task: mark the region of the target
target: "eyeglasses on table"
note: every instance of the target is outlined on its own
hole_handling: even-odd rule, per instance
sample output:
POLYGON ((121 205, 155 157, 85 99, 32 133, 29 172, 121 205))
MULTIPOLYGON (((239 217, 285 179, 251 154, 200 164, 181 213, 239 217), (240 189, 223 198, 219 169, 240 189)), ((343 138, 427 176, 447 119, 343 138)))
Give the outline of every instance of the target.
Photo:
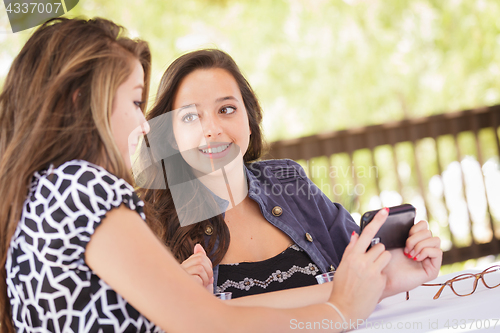
MULTIPOLYGON (((494 265, 477 274, 468 273, 459 275, 442 283, 431 284, 427 283, 422 284, 422 286, 441 286, 433 298, 434 300, 438 299, 446 286, 450 286, 451 290, 458 296, 467 296, 474 293, 477 287, 479 279, 480 281, 481 279, 485 287, 492 289, 500 286, 500 265, 494 265)), ((406 293, 406 300, 409 300, 409 290, 406 293)))

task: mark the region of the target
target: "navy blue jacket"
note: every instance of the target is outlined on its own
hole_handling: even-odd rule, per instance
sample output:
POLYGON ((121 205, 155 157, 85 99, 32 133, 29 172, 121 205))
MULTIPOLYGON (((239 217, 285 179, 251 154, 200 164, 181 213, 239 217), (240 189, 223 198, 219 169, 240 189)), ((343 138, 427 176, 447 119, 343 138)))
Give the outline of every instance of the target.
MULTIPOLYGON (((302 167, 293 160, 283 159, 281 160, 269 160, 252 163, 245 168, 249 186, 249 197, 258 203, 263 215, 266 220, 289 236, 297 245, 303 249, 322 272, 326 272, 337 268, 353 231, 359 232, 359 227, 354 221, 349 213, 339 204, 331 201, 306 175, 302 167)), ((214 290, 216 290, 219 266, 214 266, 214 290)))

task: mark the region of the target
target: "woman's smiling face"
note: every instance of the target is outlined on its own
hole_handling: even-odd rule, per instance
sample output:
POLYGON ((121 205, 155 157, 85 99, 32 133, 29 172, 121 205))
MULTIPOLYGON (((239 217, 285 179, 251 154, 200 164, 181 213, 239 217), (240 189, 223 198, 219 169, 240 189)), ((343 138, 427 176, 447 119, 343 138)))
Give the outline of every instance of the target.
POLYGON ((189 74, 181 81, 174 99, 172 115, 173 128, 176 144, 185 161, 194 169, 204 174, 208 174, 227 165, 239 155, 242 158, 249 146, 249 137, 251 133, 247 113, 240 90, 236 81, 232 75, 224 69, 216 68, 198 69, 189 74))

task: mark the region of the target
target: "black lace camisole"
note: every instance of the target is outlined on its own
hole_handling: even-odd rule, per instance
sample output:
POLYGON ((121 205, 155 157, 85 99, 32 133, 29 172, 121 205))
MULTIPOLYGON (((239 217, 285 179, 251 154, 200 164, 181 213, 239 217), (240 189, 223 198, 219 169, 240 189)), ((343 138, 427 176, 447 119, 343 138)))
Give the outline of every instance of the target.
POLYGON ((233 264, 223 264, 219 265, 218 285, 215 292, 231 292, 233 298, 281 290, 294 288, 317 284, 315 275, 320 274, 318 267, 314 264, 308 255, 297 245, 293 244, 284 251, 274 257, 258 262, 245 262, 233 264))

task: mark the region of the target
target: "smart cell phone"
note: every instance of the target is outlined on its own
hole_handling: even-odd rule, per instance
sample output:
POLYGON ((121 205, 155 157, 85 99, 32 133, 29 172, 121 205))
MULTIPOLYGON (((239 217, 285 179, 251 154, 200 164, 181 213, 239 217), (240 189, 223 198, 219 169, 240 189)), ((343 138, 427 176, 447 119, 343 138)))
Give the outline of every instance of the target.
MULTIPOLYGON (((403 204, 403 205, 391 207, 389 209, 389 214, 385 222, 379 230, 374 238, 373 238, 371 246, 372 246, 378 243, 383 243, 386 249, 400 248, 404 248, 411 228, 414 224, 415 216, 415 207, 410 204, 403 204)), ((379 210, 375 210, 364 213, 361 219, 361 229, 360 233, 362 233, 364 229, 372 220, 379 210)))

